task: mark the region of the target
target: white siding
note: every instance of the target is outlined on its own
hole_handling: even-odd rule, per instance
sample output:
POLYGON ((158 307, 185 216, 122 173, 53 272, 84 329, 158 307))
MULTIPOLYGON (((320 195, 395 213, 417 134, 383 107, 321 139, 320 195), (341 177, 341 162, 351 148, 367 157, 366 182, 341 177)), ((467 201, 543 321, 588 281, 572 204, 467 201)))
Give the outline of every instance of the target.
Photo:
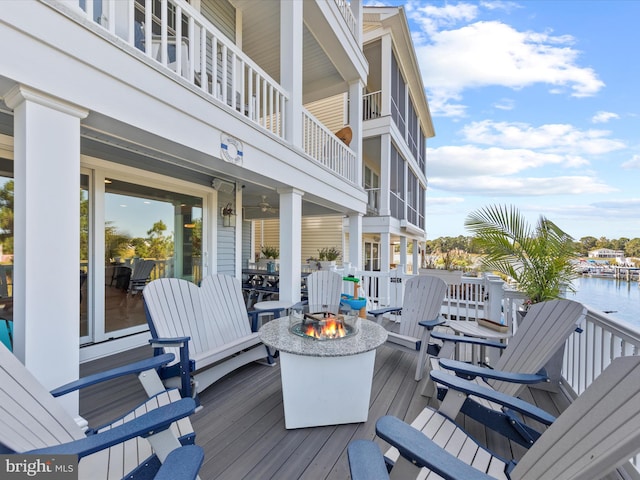
MULTIPOLYGON (((235 275, 235 227, 223 227, 223 217, 218 213, 216 216, 218 229, 217 244, 217 257, 218 273, 235 275)), ((233 204, 233 197, 230 195, 224 195, 220 194, 218 200, 218 205, 217 212, 219 213, 222 208, 230 202, 233 204)))

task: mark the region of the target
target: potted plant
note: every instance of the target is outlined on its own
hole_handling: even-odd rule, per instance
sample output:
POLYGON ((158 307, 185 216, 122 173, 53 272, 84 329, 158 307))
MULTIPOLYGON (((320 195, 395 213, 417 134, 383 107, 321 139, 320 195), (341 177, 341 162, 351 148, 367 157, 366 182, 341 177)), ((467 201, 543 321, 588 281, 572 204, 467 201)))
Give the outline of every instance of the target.
POLYGON ((335 247, 325 247, 318 250, 318 258, 321 269, 328 269, 336 265, 336 260, 341 257, 341 252, 335 247))
MULTIPOLYGON (((485 254, 481 261, 486 268, 513 280, 516 284, 516 288, 525 295, 524 309, 535 303, 559 298, 565 290, 575 291, 572 282, 578 275, 573 262, 577 255, 573 238, 544 216, 540 217, 534 229, 514 206, 489 206, 471 213, 465 221, 465 225, 474 235, 473 243, 485 254)), ((551 358, 545 367, 553 384, 559 380, 565 348, 561 348, 551 358)), ((545 389, 547 384, 543 383, 535 387, 545 389)), ((525 311, 520 314, 520 322, 524 317, 525 311)))
POLYGON ((272 272, 275 272, 279 257, 279 250, 277 247, 266 245, 267 246, 262 245, 261 248, 261 257, 258 262, 259 268, 266 269, 272 272))
POLYGON ((484 267, 514 281, 518 290, 526 296, 524 306, 560 297, 565 290, 574 291, 572 282, 578 275, 573 263, 577 255, 573 238, 544 216, 540 217, 535 227, 531 226, 520 212, 514 206, 489 206, 471 213, 465 221, 465 227, 474 234, 473 242, 484 255, 480 260, 484 267))

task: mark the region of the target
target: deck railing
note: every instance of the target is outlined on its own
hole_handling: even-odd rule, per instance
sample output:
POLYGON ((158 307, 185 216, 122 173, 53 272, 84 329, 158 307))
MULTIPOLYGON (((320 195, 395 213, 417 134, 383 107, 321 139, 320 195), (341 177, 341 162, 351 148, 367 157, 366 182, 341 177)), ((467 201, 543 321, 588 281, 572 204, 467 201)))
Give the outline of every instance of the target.
POLYGON ((289 96, 281 86, 237 47, 220 31, 184 0, 156 0, 105 2, 106 10, 99 16, 94 10, 94 2, 79 0, 77 6, 90 19, 126 42, 144 52, 148 57, 200 89, 207 95, 216 99, 228 108, 238 112, 249 120, 279 137, 284 139, 285 123, 285 103, 289 96))
POLYGON ((319 163, 323 165, 341 176, 354 183, 358 183, 356 163, 357 159, 356 154, 318 120, 307 110, 303 108, 302 120, 303 124, 304 143, 303 147, 305 152, 319 163))
MULTIPOLYGON (((576 332, 570 336, 566 343, 563 365, 563 380, 570 394, 575 397, 583 392, 591 383, 616 357, 640 354, 640 330, 617 320, 602 312, 587 307, 587 317, 581 333, 576 332)), ((504 283, 498 277, 486 276, 481 278, 463 277, 461 283, 449 286, 441 311, 448 319, 473 320, 480 318, 502 321, 517 330, 516 310, 526 298, 522 293, 504 287, 504 283)), ((387 273, 362 271, 356 272, 355 276, 360 278, 361 294, 368 298, 368 308, 375 308, 385 306, 401 306, 403 298, 402 284, 412 275, 404 274, 400 268, 387 273)))
POLYGON ((363 120, 369 120, 381 117, 381 112, 382 92, 378 91, 363 95, 363 120))
POLYGON ((347 25, 347 27, 352 34, 354 39, 358 40, 358 26, 355 18, 353 14, 350 6, 350 2, 343 0, 334 0, 339 10, 347 25))

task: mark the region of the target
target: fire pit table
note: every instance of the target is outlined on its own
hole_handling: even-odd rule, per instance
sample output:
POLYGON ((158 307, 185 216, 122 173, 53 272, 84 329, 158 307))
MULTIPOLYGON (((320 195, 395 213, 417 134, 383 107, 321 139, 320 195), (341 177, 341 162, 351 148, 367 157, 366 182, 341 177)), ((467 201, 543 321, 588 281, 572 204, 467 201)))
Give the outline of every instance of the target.
POLYGON ((283 317, 269 322, 262 326, 259 333, 264 344, 279 351, 281 360, 281 374, 285 420, 285 428, 290 429, 337 424, 366 422, 368 415, 376 348, 386 342, 387 334, 384 328, 372 321, 361 319, 357 322, 357 330, 344 338, 316 339, 295 333, 301 330, 296 324, 297 318, 283 317))

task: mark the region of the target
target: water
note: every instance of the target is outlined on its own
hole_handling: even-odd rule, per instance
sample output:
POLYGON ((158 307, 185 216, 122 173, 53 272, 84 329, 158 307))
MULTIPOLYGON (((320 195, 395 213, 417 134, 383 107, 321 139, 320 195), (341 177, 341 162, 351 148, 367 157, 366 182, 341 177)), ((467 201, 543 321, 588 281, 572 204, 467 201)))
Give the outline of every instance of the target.
POLYGON ((612 312, 607 315, 633 326, 640 331, 640 289, 637 281, 628 282, 624 280, 618 280, 611 278, 582 277, 573 282, 577 290, 575 294, 567 293, 567 298, 578 301, 596 310, 604 312, 612 312))

